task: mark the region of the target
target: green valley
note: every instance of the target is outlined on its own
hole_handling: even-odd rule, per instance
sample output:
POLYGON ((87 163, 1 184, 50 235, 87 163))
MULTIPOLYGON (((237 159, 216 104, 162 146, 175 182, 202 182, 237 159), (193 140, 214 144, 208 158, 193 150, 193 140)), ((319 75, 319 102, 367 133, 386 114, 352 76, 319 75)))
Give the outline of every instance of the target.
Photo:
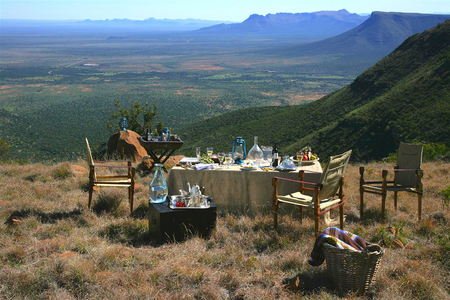
POLYGON ((271 144, 277 140, 283 154, 292 154, 309 144, 317 153, 324 157, 350 149, 354 150, 353 159, 357 161, 372 159, 380 159, 395 151, 400 141, 450 144, 450 20, 430 30, 413 36, 408 39, 392 53, 356 78, 353 83, 317 101, 301 106, 252 108, 230 113, 198 123, 183 131, 183 136, 188 145, 197 146, 211 146, 217 149, 231 150, 231 144, 236 135, 241 135, 251 144, 253 136, 259 136, 260 144, 271 144))

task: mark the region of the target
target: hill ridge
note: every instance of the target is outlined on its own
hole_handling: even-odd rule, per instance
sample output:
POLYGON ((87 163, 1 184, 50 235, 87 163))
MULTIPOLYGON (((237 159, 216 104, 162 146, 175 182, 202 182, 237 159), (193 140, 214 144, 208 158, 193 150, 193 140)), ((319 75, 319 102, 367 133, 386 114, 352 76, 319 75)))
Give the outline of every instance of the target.
POLYGON ((285 35, 290 34, 294 35, 315 36, 316 39, 328 37, 344 32, 360 24, 369 17, 360 15, 353 13, 349 13, 347 10, 343 9, 338 11, 321 11, 309 13, 270 13, 265 15, 253 14, 241 23, 229 24, 221 24, 203 28, 197 31, 198 33, 221 34, 229 34, 233 35, 240 34, 280 34, 285 35))
POLYGON ((186 143, 199 146, 208 145, 219 149, 227 146, 217 141, 231 141, 235 135, 243 135, 246 140, 251 141, 252 136, 257 135, 261 144, 270 144, 274 141, 279 141, 283 153, 292 154, 305 145, 310 145, 321 155, 326 156, 342 152, 350 148, 354 150, 353 160, 380 159, 395 151, 400 141, 420 141, 450 145, 450 48, 450 20, 423 33, 414 35, 408 39, 393 52, 357 77, 353 83, 321 99, 307 105, 284 107, 267 107, 246 109, 230 113, 198 123, 186 129, 183 133, 186 143))

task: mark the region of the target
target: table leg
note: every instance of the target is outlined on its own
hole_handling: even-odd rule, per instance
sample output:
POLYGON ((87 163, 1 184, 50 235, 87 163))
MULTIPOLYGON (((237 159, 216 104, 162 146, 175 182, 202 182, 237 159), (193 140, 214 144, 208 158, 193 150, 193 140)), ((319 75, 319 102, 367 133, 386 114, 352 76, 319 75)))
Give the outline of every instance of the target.
POLYGON ((152 165, 150 166, 149 171, 152 171, 153 167, 154 169, 154 164, 156 163, 160 163, 160 159, 157 156, 152 150, 148 150, 148 153, 153 160, 154 161, 152 165))
POLYGON ((149 170, 150 172, 153 168, 155 163, 158 163, 163 164, 163 169, 166 173, 168 172, 164 165, 166 161, 170 158, 176 150, 177 149, 165 149, 159 157, 152 151, 150 149, 148 152, 149 156, 150 155, 154 162, 150 168, 149 170), (164 158, 162 161, 161 159, 164 157, 164 158))

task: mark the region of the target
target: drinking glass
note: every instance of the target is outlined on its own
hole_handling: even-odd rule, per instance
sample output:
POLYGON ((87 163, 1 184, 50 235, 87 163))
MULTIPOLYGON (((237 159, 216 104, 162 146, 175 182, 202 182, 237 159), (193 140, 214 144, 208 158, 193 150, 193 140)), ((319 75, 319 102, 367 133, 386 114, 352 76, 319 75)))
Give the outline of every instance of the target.
POLYGON ((227 165, 226 169, 230 169, 230 164, 232 160, 232 153, 227 153, 225 156, 225 161, 227 165))
POLYGON ((213 148, 211 147, 207 147, 207 155, 210 156, 213 154, 213 148))
POLYGON ((197 159, 200 159, 201 153, 201 147, 196 147, 196 155, 197 159))
POLYGON ((272 157, 272 152, 273 148, 270 146, 262 146, 263 156, 263 160, 266 161, 271 161, 272 157))
POLYGON ((221 152, 217 154, 219 155, 218 156, 220 164, 223 165, 223 164, 225 157, 225 153, 221 152))

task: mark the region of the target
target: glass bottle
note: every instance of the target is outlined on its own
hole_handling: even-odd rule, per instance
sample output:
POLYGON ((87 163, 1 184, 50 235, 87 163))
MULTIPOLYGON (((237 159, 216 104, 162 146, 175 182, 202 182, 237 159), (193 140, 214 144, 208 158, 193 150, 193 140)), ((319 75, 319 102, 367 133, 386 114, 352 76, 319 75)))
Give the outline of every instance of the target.
POLYGON ((258 145, 258 138, 256 135, 254 138, 254 144, 253 146, 248 153, 247 158, 247 159, 255 161, 258 163, 259 162, 263 159, 263 152, 259 146, 258 145))
POLYGON ((168 194, 168 187, 163 175, 163 164, 155 164, 155 174, 153 179, 150 185, 150 203, 161 203, 165 201, 168 194))
POLYGON ((272 151, 272 165, 273 167, 277 167, 278 165, 278 154, 279 152, 277 147, 277 143, 275 141, 274 147, 272 151))

